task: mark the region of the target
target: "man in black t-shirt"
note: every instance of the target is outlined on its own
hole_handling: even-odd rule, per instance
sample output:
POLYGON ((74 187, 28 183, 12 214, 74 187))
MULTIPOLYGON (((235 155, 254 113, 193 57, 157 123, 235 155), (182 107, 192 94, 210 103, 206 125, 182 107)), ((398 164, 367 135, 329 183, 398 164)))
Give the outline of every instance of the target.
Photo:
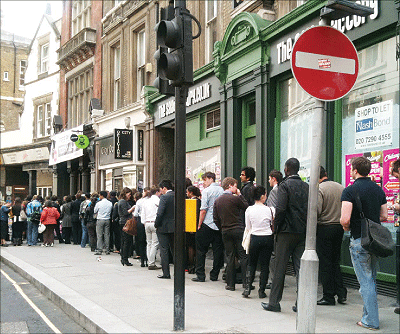
POLYGON ((387 219, 387 208, 385 192, 380 187, 368 177, 371 169, 371 162, 365 157, 352 158, 351 165, 351 175, 355 181, 354 184, 344 189, 341 199, 342 203, 340 223, 345 231, 350 231, 351 235, 350 244, 350 253, 354 269, 358 280, 360 284, 360 290, 364 303, 363 316, 357 325, 369 329, 379 329, 379 321, 378 306, 376 288, 377 262, 377 257, 367 252, 361 245, 361 222, 360 213, 356 205, 356 198, 358 193, 360 198, 364 215, 373 221, 379 223, 387 219))

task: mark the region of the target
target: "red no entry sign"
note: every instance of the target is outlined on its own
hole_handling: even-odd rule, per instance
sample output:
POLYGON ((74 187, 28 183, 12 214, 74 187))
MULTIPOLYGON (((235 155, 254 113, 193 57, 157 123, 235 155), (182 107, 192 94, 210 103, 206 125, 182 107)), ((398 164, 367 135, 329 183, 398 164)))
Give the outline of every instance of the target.
POLYGON ((353 44, 346 35, 331 27, 327 26, 318 26, 306 30, 297 40, 293 48, 291 60, 292 71, 295 78, 301 87, 310 95, 320 100, 327 101, 332 101, 343 97, 351 90, 357 80, 359 65, 357 52, 353 44))

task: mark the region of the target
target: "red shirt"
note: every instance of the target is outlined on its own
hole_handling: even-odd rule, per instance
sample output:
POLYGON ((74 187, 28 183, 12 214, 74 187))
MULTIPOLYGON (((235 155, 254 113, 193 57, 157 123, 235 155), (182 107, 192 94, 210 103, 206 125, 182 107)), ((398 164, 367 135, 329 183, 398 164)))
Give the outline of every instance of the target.
POLYGON ((52 207, 45 207, 41 214, 41 218, 40 220, 44 225, 57 224, 57 220, 60 216, 60 214, 56 208, 52 207))

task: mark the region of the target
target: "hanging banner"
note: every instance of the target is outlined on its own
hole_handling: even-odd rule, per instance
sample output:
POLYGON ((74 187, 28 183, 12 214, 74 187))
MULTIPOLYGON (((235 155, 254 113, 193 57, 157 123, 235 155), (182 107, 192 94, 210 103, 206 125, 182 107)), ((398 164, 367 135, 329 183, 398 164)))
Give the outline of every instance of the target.
POLYGON ((133 130, 123 129, 115 129, 114 136, 114 158, 117 159, 127 159, 132 160, 133 158, 133 130))
POLYGON ((49 165, 52 165, 67 161, 72 160, 83 155, 83 150, 78 148, 75 143, 71 141, 71 135, 75 134, 79 135, 83 133, 83 123, 82 125, 60 133, 55 135, 50 139, 52 140, 49 161, 49 165))

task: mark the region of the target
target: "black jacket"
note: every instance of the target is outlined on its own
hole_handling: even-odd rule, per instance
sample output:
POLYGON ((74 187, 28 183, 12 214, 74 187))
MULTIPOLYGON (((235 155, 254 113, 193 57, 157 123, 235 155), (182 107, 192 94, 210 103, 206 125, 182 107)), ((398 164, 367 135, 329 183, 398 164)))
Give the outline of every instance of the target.
POLYGON ((241 193, 244 197, 249 205, 250 206, 255 204, 252 191, 253 191, 253 188, 255 188, 253 182, 246 182, 241 189, 241 193))
POLYGON ((293 233, 306 234, 308 199, 309 188, 308 184, 302 181, 299 175, 291 175, 293 176, 286 177, 279 186, 278 190, 275 223, 275 233, 293 233))
POLYGON ((174 191, 170 191, 160 197, 160 201, 155 222, 155 227, 157 228, 157 232, 162 233, 174 233, 175 224, 174 219, 174 204, 175 196, 174 191))

